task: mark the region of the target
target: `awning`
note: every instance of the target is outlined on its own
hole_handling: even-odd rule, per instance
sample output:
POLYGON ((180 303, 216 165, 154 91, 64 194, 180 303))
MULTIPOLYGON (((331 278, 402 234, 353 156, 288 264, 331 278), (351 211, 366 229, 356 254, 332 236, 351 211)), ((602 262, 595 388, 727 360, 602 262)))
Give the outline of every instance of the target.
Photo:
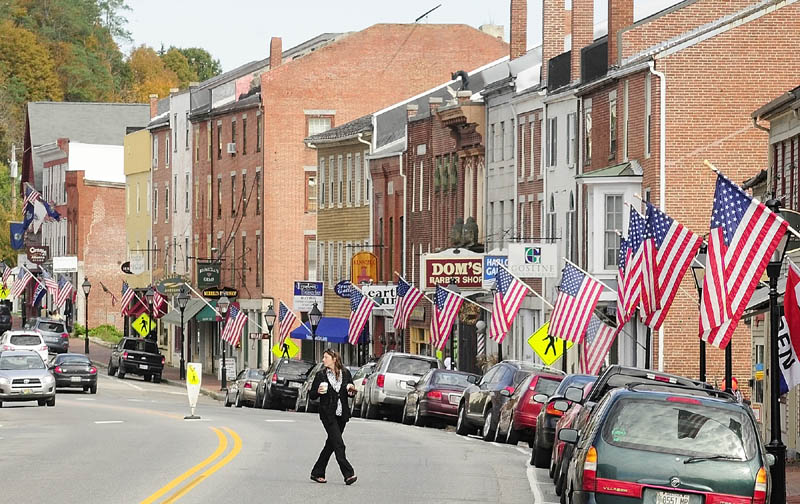
MULTIPOLYGON (((191 320, 196 315, 205 307, 205 303, 199 299, 189 299, 184 311, 184 322, 191 320)), ((165 315, 161 320, 165 323, 179 326, 181 323, 181 314, 180 309, 177 307, 165 315)))
MULTIPOLYGON (((217 313, 204 303, 203 302, 203 307, 196 316, 195 319, 199 322, 215 322, 217 318, 217 313)), ((208 301, 215 309, 217 304, 217 300, 210 300, 208 301)))
MULTIPOLYGON (((326 341, 332 343, 348 343, 348 339, 349 319, 333 317, 322 317, 316 331, 316 341, 326 341)), ((310 331, 301 325, 290 333, 291 337, 297 339, 303 339, 312 340, 310 331)))
MULTIPOLYGON (((763 313, 769 310, 769 288, 760 282, 754 292, 745 310, 742 315, 742 319, 748 319, 758 314, 763 313)), ((778 281, 777 291, 778 295, 778 302, 779 306, 783 306, 783 296, 785 291, 787 279, 784 273, 778 281)), ((763 281, 767 281, 765 276, 763 281)))

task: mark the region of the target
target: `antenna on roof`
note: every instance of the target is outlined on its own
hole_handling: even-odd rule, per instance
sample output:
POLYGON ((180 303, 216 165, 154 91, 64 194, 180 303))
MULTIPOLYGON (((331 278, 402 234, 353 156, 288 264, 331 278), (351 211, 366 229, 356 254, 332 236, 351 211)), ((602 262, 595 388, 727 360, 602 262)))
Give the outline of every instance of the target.
POLYGON ((440 7, 441 7, 442 4, 438 4, 437 6, 429 10, 417 18, 415 19, 415 23, 417 23, 421 20, 426 17, 432 12, 440 7))

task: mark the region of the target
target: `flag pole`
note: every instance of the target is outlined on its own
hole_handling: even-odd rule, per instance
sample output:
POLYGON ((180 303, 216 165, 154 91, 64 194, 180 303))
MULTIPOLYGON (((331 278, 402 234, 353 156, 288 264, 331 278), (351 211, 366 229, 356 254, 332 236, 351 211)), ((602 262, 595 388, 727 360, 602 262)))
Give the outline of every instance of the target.
POLYGON ((498 265, 503 268, 510 275, 524 286, 532 293, 541 300, 541 301, 552 309, 555 307, 550 303, 540 294, 534 290, 534 289, 524 282, 517 276, 508 269, 508 268, 501 264, 498 265))
MULTIPOLYGON (((395 275, 406 283, 410 285, 412 285, 401 275, 396 271, 393 271, 395 275)), ((435 302, 434 301, 421 291, 424 298, 433 304, 435 302)))
MULTIPOLYGON (((297 318, 298 322, 300 322, 301 325, 306 328, 306 329, 309 333, 309 335, 313 335, 313 333, 309 327, 299 318, 297 318)), ((285 306, 287 310, 291 312, 292 310, 281 300, 283 299, 279 299, 279 305, 281 305, 285 306)))
POLYGON ((488 309, 478 303, 467 298, 459 293, 450 290, 445 287, 439 286, 440 287, 447 292, 452 294, 455 295, 463 300, 468 302, 491 314, 491 310, 488 309))
POLYGON ((590 274, 584 270, 576 264, 565 257, 561 257, 567 262, 593 280, 599 283, 609 290, 615 294, 617 294, 617 291, 611 288, 604 282, 590 274))
POLYGON ((40 286, 45 287, 36 277, 33 273, 28 270, 24 265, 19 265, 19 267, 20 267, 30 274, 31 276, 40 286))

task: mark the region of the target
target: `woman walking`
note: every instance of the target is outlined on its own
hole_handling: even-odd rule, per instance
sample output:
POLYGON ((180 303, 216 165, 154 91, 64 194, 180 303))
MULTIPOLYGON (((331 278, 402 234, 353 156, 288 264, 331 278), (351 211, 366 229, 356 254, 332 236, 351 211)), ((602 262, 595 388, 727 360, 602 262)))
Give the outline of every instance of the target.
POLYGON ((328 436, 325 444, 311 472, 311 479, 318 483, 326 483, 325 474, 331 454, 334 453, 346 484, 350 485, 356 482, 357 478, 351 465, 345 455, 345 445, 342 438, 342 434, 350 416, 350 410, 348 406, 348 396, 354 395, 355 390, 350 373, 342 364, 339 354, 334 349, 327 349, 323 355, 323 362, 324 366, 315 376, 309 395, 312 400, 319 399, 319 415, 328 436))

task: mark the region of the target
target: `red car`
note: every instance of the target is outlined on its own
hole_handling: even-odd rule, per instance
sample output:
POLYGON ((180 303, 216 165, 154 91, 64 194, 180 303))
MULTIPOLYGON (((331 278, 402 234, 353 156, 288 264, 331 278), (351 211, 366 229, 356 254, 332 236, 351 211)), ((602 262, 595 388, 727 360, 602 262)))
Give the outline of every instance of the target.
MULTIPOLYGON (((553 479, 557 496, 560 495, 563 488, 563 482, 567 467, 562 467, 562 463, 565 447, 568 444, 559 440, 559 432, 562 428, 567 429, 572 427, 582 408, 582 404, 569 402, 569 408, 565 411, 556 424, 554 432, 554 440, 549 471, 549 475, 553 479)), ((584 388, 584 397, 589 394, 594 383, 589 383, 584 388)))
POLYGON ((406 384, 413 389, 407 394, 402 413, 402 422, 422 426, 426 425, 429 419, 436 419, 443 420, 449 423, 455 423, 457 417, 458 405, 464 390, 470 384, 478 381, 479 375, 459 371, 440 369, 432 369, 417 381, 411 380, 406 384))
POLYGON ((510 396, 509 400, 503 405, 500 411, 495 440, 515 444, 522 438, 532 445, 536 426, 537 417, 543 405, 555 391, 564 377, 563 373, 553 368, 548 368, 535 371, 514 390, 513 394, 507 390, 502 390, 501 394, 510 396))

